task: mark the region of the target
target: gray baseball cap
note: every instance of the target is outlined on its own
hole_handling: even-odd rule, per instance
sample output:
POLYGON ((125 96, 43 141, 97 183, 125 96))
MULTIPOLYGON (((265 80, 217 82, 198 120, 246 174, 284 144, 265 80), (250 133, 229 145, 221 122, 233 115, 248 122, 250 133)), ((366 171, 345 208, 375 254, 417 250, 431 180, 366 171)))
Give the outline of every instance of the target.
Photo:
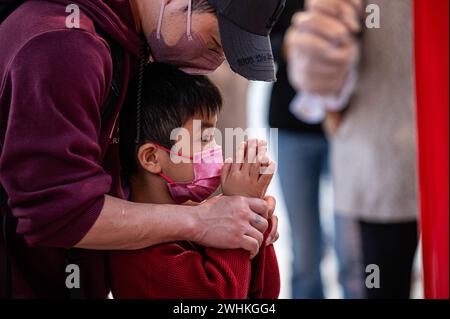
POLYGON ((222 44, 227 60, 234 71, 250 80, 267 81, 271 82, 276 80, 274 60, 269 36, 272 29, 284 9, 286 0, 209 0, 209 2, 215 9, 217 14, 222 44))

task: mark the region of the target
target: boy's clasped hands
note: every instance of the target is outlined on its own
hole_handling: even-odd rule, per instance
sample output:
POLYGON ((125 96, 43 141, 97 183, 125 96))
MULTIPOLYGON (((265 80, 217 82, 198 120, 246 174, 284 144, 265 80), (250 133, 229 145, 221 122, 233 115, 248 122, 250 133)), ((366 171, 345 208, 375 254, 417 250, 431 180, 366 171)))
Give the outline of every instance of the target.
POLYGON ((227 196, 240 196, 260 198, 264 198, 268 187, 273 177, 275 170, 275 163, 271 162, 267 154, 267 142, 253 139, 246 142, 242 142, 237 151, 235 160, 228 158, 223 165, 221 176, 222 193, 227 196))

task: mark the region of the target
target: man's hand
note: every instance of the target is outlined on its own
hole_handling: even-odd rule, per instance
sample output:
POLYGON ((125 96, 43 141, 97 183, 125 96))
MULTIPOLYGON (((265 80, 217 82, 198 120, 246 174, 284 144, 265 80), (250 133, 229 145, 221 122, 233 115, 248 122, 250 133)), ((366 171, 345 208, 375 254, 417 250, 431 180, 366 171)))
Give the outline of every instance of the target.
POLYGON ((323 95, 334 95, 339 93, 347 77, 351 66, 357 58, 359 49, 354 36, 361 30, 362 0, 312 0, 307 3, 307 11, 296 14, 292 20, 292 26, 288 31, 285 39, 285 43, 288 62, 288 72, 291 83, 295 88, 309 93, 323 95))
POLYGON ((263 235, 269 225, 267 221, 269 212, 269 205, 265 200, 257 198, 251 198, 236 196, 216 196, 197 206, 196 222, 195 223, 193 241, 203 246, 224 249, 244 249, 250 252, 251 259, 257 255, 264 239, 263 235))
POLYGON ((278 218, 274 213, 276 205, 276 201, 274 197, 270 196, 267 196, 263 199, 267 202, 268 208, 268 215, 272 222, 272 228, 270 233, 266 241, 266 246, 268 246, 275 243, 279 238, 278 227, 278 218))

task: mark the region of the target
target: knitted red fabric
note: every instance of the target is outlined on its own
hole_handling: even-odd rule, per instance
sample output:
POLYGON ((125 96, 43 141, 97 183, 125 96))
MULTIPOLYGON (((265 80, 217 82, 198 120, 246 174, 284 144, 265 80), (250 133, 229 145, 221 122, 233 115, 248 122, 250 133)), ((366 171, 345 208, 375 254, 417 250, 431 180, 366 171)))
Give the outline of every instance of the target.
MULTIPOLYGON (((243 250, 223 250, 203 247, 187 242, 181 242, 156 246, 141 250, 114 252, 110 253, 111 280, 112 290, 114 298, 159 299, 244 299, 248 298, 277 299, 280 289, 280 281, 278 265, 273 245, 261 248, 260 253, 251 261, 249 257, 249 253, 243 250)), ((270 231, 270 226, 265 235, 265 239, 270 231)))

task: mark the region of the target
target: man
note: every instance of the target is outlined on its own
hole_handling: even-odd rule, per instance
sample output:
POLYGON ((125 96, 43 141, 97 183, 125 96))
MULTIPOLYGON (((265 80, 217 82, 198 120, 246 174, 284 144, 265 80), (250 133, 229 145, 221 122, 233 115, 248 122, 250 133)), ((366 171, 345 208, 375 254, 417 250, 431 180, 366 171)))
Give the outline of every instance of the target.
MULTIPOLYGON (((220 197, 212 199, 197 207, 137 204, 126 201, 121 186, 117 139, 117 119, 130 77, 135 74, 141 44, 140 34, 148 40, 153 60, 171 63, 193 73, 212 71, 220 65, 224 51, 233 70, 250 79, 274 81, 274 67, 268 36, 284 5, 284 1, 195 0, 107 0, 103 1, 73 0, 29 0, 14 11, 0 26, 0 40, 2 47, 0 54, 0 109, 1 135, 0 181, 9 198, 8 205, 16 222, 8 240, 12 269, 12 297, 68 297, 64 263, 68 247, 84 248, 79 263, 82 269, 81 288, 85 297, 104 298, 108 293, 104 253, 97 250, 137 249, 171 241, 188 240, 207 246, 232 249, 242 248, 256 256, 269 222, 256 217, 272 218, 275 226, 266 244, 272 243, 277 237, 274 199, 269 197, 265 200, 234 197, 220 197), (101 108, 108 93, 113 71, 110 51, 104 37, 98 35, 98 29, 105 33, 125 50, 121 65, 124 75, 123 88, 112 88, 120 91, 120 102, 108 123, 101 123, 101 108), (80 8, 79 27, 68 27, 66 9, 80 8), (181 43, 183 52, 174 57, 173 52, 181 43)), ((5 244, 1 243, 1 261, 5 259, 5 244)))
MULTIPOLYGON (((370 2, 359 0, 309 0, 307 12, 295 16, 288 40, 292 79, 295 86, 306 92, 324 97, 339 95, 356 64, 359 47, 361 45, 361 57, 358 70, 359 78, 350 100, 341 105, 346 111, 328 115, 329 126, 332 130, 332 166, 335 194, 336 213, 359 222, 363 264, 361 273, 366 275, 366 267, 373 264, 379 267, 380 287, 365 286, 367 298, 406 298, 410 296, 412 266, 418 238, 417 219, 417 192, 415 107, 413 65, 413 21, 411 0, 375 0, 370 2), (374 28, 366 27, 361 37, 363 6, 370 5, 379 9, 381 25, 374 28)), ((349 248, 355 241, 352 234, 345 234, 349 249, 346 253, 350 256, 357 250, 349 248)), ((367 21, 373 22, 369 16, 367 21)), ((361 277, 361 285, 365 282, 361 277)))

